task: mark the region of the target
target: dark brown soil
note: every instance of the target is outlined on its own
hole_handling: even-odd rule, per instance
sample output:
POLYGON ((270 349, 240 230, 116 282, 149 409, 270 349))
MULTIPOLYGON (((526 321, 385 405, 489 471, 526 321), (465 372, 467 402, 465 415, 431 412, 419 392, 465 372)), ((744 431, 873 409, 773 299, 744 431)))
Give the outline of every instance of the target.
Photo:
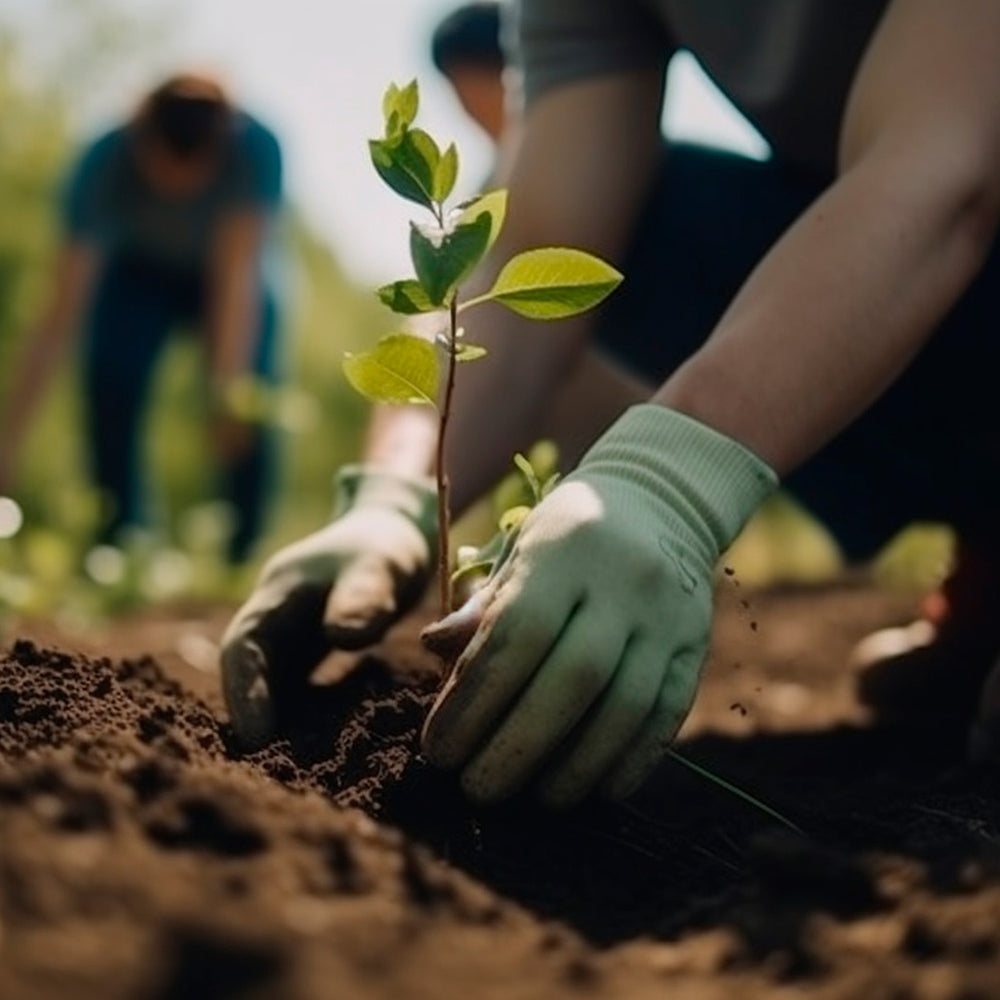
POLYGON ((964 766, 959 728, 943 709, 933 725, 890 731, 868 725, 844 662, 854 641, 875 627, 907 621, 915 600, 854 585, 745 596, 726 579, 709 677, 685 734, 683 754, 757 794, 805 830, 799 837, 673 762, 628 807, 594 803, 561 817, 543 814, 528 798, 497 809, 477 811, 460 797, 453 777, 431 770, 418 755, 416 736, 437 682, 436 669, 414 641, 419 621, 408 622, 372 655, 327 665, 306 697, 285 706, 286 736, 252 757, 234 755, 212 674, 186 664, 176 649, 203 651, 225 615, 147 616, 86 638, 28 622, 0 662, 0 999, 81 1000, 428 998, 653 998, 807 997, 828 1000, 983 1000, 1000 996, 1000 796, 996 775, 964 766))

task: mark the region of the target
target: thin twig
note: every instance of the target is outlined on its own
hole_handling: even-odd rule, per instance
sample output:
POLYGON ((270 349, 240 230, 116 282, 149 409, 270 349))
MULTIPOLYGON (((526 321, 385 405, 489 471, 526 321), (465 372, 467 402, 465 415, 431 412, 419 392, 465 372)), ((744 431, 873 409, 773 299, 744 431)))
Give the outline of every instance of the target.
POLYGON ((454 390, 457 359, 457 297, 453 295, 449 307, 448 361, 445 391, 439 420, 436 465, 438 509, 440 601, 442 618, 450 613, 452 601, 449 544, 450 516, 450 486, 445 467, 445 447, 454 390))

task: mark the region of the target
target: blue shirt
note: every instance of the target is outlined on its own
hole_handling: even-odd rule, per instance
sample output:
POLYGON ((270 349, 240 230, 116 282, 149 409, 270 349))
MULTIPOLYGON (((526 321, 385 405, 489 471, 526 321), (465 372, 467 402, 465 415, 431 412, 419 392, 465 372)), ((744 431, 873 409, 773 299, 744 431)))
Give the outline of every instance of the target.
MULTIPOLYGON (((255 209, 275 217, 282 201, 282 164, 279 144, 271 131, 249 115, 238 111, 215 178, 197 195, 189 199, 166 198, 151 190, 138 168, 127 125, 104 134, 86 148, 71 171, 63 201, 63 223, 69 237, 96 244, 110 256, 136 256, 169 269, 189 273, 203 269, 215 227, 225 214, 235 209, 255 209)), ((273 224, 268 227, 270 243, 273 239, 273 224)))

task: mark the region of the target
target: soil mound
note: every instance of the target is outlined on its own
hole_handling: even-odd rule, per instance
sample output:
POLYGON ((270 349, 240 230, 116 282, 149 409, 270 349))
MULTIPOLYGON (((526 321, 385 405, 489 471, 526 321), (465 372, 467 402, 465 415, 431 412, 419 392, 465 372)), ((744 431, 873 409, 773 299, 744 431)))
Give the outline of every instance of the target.
POLYGON ((966 770, 950 747, 922 737, 862 728, 844 714, 842 652, 890 608, 871 609, 872 596, 848 590, 761 598, 751 631, 736 610, 722 621, 710 683, 684 753, 762 796, 808 831, 800 838, 676 765, 666 767, 640 801, 621 807, 593 804, 563 816, 541 815, 528 798, 494 810, 473 810, 460 796, 453 778, 430 769, 418 754, 417 733, 438 680, 408 631, 332 685, 312 687, 299 703, 286 705, 286 735, 255 755, 238 758, 218 709, 196 697, 182 671, 145 659, 94 659, 17 642, 0 660, 0 996, 4 1000, 222 998, 422 998, 663 997, 769 997, 784 983, 797 997, 980 1000, 1000 995, 1000 803, 994 775, 966 770))

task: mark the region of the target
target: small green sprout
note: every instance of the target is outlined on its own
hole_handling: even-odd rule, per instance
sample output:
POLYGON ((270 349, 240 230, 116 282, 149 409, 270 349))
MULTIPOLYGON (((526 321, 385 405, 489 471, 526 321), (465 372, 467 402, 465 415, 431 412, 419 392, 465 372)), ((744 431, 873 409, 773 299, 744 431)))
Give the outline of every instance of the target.
MULTIPOLYGON (((439 572, 442 616, 452 609, 452 579, 449 546, 450 507, 448 481, 444 458, 458 364, 479 360, 487 354, 485 347, 466 340, 457 320, 460 314, 488 301, 498 303, 520 315, 542 321, 570 317, 596 306, 618 286, 623 276, 610 264, 581 250, 561 247, 533 248, 517 254, 502 264, 490 289, 480 295, 460 302, 461 286, 494 245, 502 230, 507 208, 507 191, 495 189, 450 209, 446 207, 458 176, 459 154, 453 143, 442 151, 430 134, 414 126, 420 102, 416 79, 405 86, 389 85, 383 99, 384 136, 369 143, 372 162, 379 175, 394 192, 426 209, 431 217, 426 224, 411 223, 409 244, 415 277, 398 280, 377 289, 378 298, 395 313, 405 315, 443 313, 447 324, 434 343, 405 331, 386 336, 370 351, 345 356, 343 366, 347 378, 362 395, 379 403, 434 406, 438 413, 436 464, 439 534, 439 572)), ((518 513, 511 512, 503 533, 513 531, 518 513)), ((531 478, 535 501, 541 498, 542 484, 531 478)), ((523 459, 518 463, 527 478, 530 463, 523 459)))

